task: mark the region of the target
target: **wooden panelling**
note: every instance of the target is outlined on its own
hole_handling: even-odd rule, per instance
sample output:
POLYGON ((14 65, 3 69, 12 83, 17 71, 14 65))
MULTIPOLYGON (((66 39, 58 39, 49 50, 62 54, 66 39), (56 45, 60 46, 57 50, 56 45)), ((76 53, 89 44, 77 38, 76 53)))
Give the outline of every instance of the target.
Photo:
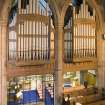
POLYGON ((64 62, 63 67, 63 71, 64 73, 69 72, 73 72, 83 70, 96 70, 97 68, 97 61, 93 61, 92 63, 92 61, 88 62, 87 61, 85 62, 80 62, 76 63, 78 62, 70 64, 65 64, 64 62))
POLYGON ((28 20, 29 21, 33 21, 42 22, 46 24, 49 24, 49 17, 47 16, 45 16, 37 14, 19 14, 18 17, 18 24, 21 23, 22 25, 23 22, 28 20))
POLYGON ((18 67, 14 66, 16 67, 11 66, 10 65, 7 69, 7 77, 9 78, 21 76, 35 75, 37 75, 48 74, 53 73, 54 68, 54 64, 42 64, 44 65, 30 66, 18 67))

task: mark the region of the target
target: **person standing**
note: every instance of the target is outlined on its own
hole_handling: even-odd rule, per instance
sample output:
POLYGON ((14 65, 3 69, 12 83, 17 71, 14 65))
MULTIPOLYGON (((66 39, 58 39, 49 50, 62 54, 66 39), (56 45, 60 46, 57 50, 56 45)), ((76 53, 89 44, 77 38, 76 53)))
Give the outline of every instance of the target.
POLYGON ((70 95, 69 94, 67 95, 68 99, 66 103, 66 105, 70 105, 70 95))

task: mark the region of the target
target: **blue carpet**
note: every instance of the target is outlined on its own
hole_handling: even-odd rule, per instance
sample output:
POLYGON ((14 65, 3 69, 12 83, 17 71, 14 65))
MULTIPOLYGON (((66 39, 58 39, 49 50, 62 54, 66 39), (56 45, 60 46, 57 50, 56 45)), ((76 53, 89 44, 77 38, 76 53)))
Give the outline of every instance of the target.
MULTIPOLYGON (((21 92, 23 93, 23 97, 20 101, 19 99, 19 102, 16 102, 13 98, 13 101, 9 101, 8 104, 9 105, 18 105, 15 103, 22 104, 26 104, 36 102, 34 103, 39 102, 40 98, 37 90, 31 90, 29 91, 25 91, 21 92)), ((12 93, 10 93, 10 95, 15 97, 16 94, 12 93)))
POLYGON ((38 93, 37 90, 31 90, 29 91, 25 91, 21 92, 23 93, 23 98, 20 102, 21 104, 25 104, 35 102, 39 102, 40 98, 38 93))

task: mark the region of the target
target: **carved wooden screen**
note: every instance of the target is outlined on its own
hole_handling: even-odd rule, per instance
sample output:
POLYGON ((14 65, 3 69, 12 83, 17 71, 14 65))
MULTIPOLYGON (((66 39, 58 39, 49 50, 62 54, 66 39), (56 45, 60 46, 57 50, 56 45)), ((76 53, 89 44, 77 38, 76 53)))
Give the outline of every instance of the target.
MULTIPOLYGON (((11 48, 15 50, 13 53, 12 49, 10 52, 10 46, 9 49, 9 59, 14 59, 18 61, 21 60, 25 60, 25 61, 29 60, 33 61, 34 60, 44 60, 42 61, 48 60, 51 58, 49 57, 54 55, 51 55, 50 56, 50 51, 52 43, 53 44, 54 44, 51 40, 55 41, 54 40, 53 38, 52 40, 50 36, 51 32, 51 20, 50 15, 51 17, 51 12, 49 7, 47 3, 43 0, 18 0, 18 11, 15 17, 17 17, 16 24, 14 24, 15 29, 14 32, 15 34, 16 32, 15 43, 15 49, 13 48, 11 48), (14 54, 14 58, 13 56, 14 54)), ((10 44, 10 39, 9 41, 9 46, 10 44)), ((53 53, 51 53, 51 54, 55 54, 53 53)), ((10 33, 9 36, 11 35, 10 33)))
MULTIPOLYGON (((83 0, 83 3, 79 6, 81 7, 73 7, 73 19, 70 19, 70 20, 73 24, 71 26, 72 29, 69 30, 72 30, 73 28, 73 33, 72 31, 73 37, 72 44, 73 44, 73 48, 72 50, 73 54, 73 59, 72 61, 72 57, 67 56, 66 61, 68 61, 68 64, 71 58, 72 62, 88 61, 90 61, 94 59, 92 58, 96 58, 96 46, 97 48, 96 43, 96 18, 95 11, 94 9, 89 7, 87 3, 83 0)), ((66 37, 66 33, 70 34, 72 32, 67 31, 69 32, 66 31, 65 35, 66 37)), ((67 47, 67 52, 70 54, 71 49, 70 51, 67 47)), ((72 36, 71 34, 71 38, 72 36)), ((68 45, 70 46, 70 44, 68 45)), ((66 45, 66 42, 65 43, 66 45)), ((72 46, 71 47, 72 48, 72 46)))

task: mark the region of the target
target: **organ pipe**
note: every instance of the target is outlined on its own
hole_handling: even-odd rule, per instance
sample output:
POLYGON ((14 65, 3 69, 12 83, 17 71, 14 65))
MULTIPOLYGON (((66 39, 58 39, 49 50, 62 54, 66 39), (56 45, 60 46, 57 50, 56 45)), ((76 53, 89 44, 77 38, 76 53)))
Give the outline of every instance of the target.
MULTIPOLYGON (((83 0, 83 5, 82 3, 80 9, 79 7, 79 11, 77 14, 76 9, 76 7, 73 7, 73 24, 73 28, 72 25, 70 25, 73 29, 74 33, 73 31, 73 42, 72 40, 73 46, 73 57, 75 61, 75 58, 81 58, 79 59, 83 58, 85 59, 89 58, 94 57, 96 50, 96 36, 95 29, 96 31, 95 27, 94 22, 95 24, 95 11, 93 8, 93 14, 90 15, 90 12, 88 8, 89 8, 88 5, 85 0, 83 0)), ((65 47, 65 48, 67 52, 71 51, 69 49, 65 47)), ((67 34, 71 33, 69 32, 65 32, 65 37, 66 35, 67 34)), ((65 46, 68 46, 68 42, 67 44, 65 40, 65 46)), ((64 27, 66 28, 68 28, 69 24, 66 26, 64 27)), ((66 59, 70 59, 72 58, 68 58, 66 59)), ((72 20, 70 20, 71 21, 72 23, 72 20)))
POLYGON ((18 15, 21 16, 19 15, 24 15, 24 19, 26 14, 26 16, 27 16, 31 14, 36 14, 42 16, 43 19, 43 16, 49 17, 48 23, 46 23, 41 19, 40 21, 36 19, 32 20, 30 19, 32 18, 27 18, 24 20, 17 22, 16 26, 17 25, 18 26, 16 31, 17 37, 16 36, 17 42, 16 41, 17 46, 17 51, 16 49, 17 55, 17 59, 20 60, 49 60, 50 56, 50 42, 51 44, 50 35, 50 26, 51 28, 50 23, 51 25, 50 21, 51 17, 47 16, 49 15, 49 8, 47 4, 41 4, 40 0, 29 0, 29 4, 26 3, 26 2, 23 4, 22 0, 18 0, 18 15))

